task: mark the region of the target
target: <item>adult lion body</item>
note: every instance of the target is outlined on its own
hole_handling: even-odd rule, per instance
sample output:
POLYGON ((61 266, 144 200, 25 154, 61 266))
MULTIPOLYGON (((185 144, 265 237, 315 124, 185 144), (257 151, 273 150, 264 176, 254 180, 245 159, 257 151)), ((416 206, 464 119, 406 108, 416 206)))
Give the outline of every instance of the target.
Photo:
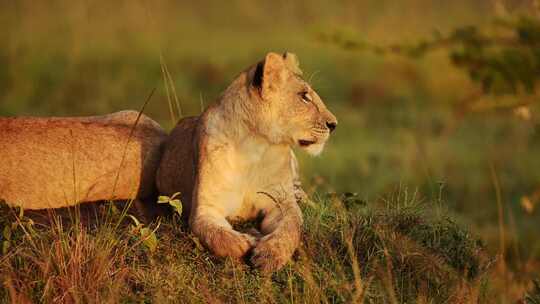
POLYGON ((168 138, 156 178, 159 192, 167 196, 180 191, 184 207, 188 211, 191 230, 211 251, 220 256, 242 257, 252 249, 251 261, 265 271, 272 271, 280 268, 289 260, 300 241, 302 228, 302 215, 296 200, 299 192, 296 160, 291 148, 298 145, 312 154, 319 154, 337 122, 333 114, 329 112, 320 98, 302 78, 295 56, 289 53, 282 55, 269 53, 263 61, 240 74, 226 90, 217 103, 206 109, 200 117, 186 118, 179 122, 168 138), (262 216, 260 228, 262 237, 234 231, 230 222, 254 219, 262 216))
POLYGON ((145 199, 155 194, 154 180, 159 162, 161 145, 167 135, 158 124, 142 114, 134 128, 138 115, 137 111, 122 111, 104 116, 60 118, 19 117, 11 118, 0 118, 0 199, 11 205, 21 206, 25 209, 38 209, 66 207, 80 203, 107 200, 145 199))

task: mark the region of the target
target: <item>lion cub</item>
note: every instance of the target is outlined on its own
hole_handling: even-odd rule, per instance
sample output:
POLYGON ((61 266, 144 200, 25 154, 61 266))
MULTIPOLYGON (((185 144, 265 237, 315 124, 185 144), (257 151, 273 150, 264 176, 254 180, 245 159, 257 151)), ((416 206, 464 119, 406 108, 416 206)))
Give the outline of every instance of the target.
POLYGON ((184 207, 188 213, 191 231, 217 256, 242 257, 252 249, 251 262, 266 272, 277 270, 289 260, 300 242, 302 227, 302 214, 297 202, 297 195, 303 192, 298 188, 297 163, 291 147, 298 146, 313 155, 319 154, 337 123, 336 117, 328 110, 321 99, 308 83, 302 79, 296 56, 290 53, 281 54, 269 53, 264 60, 241 73, 225 91, 216 103, 205 110, 200 117, 191 117, 181 120, 167 139, 157 175, 157 186, 160 193, 168 196, 180 191, 184 207), (250 220, 262 216, 260 227, 261 238, 233 230, 230 222, 250 220))

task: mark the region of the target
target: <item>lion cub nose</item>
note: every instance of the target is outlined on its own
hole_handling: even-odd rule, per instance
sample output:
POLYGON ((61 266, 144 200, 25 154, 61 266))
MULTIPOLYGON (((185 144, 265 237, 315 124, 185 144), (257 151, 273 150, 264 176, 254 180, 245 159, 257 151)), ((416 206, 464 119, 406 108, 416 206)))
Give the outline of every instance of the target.
POLYGON ((326 122, 326 124, 327 128, 331 131, 329 132, 333 132, 337 126, 337 123, 335 122, 326 122))

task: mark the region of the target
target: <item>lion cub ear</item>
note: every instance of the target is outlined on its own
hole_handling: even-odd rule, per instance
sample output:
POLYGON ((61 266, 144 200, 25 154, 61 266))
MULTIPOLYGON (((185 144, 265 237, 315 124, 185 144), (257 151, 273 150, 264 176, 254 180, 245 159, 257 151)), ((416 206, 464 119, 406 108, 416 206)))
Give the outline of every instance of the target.
POLYGON ((271 95, 278 92, 285 83, 287 74, 287 68, 283 57, 275 53, 272 52, 267 54, 264 60, 257 65, 253 76, 252 85, 259 89, 261 97, 265 99, 271 95))
POLYGON ((283 55, 284 60, 286 65, 289 70, 295 74, 300 76, 303 74, 299 66, 299 62, 297 57, 294 53, 286 52, 283 55))

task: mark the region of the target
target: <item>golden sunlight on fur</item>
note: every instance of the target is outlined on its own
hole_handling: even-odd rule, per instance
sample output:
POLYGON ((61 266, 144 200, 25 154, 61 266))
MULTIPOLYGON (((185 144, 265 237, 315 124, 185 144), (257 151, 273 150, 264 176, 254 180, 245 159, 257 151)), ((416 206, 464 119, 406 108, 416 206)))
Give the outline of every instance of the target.
POLYGON ((158 124, 143 114, 133 130, 139 113, 135 111, 122 111, 108 115, 89 117, 65 117, 51 118, 29 117, 0 118, 0 200, 4 200, 11 205, 19 206, 25 209, 40 209, 72 206, 82 202, 90 202, 106 200, 155 199, 154 181, 160 155, 160 146, 167 135, 158 124))
POLYGON ((216 255, 240 258, 251 252, 251 262, 267 273, 280 268, 289 260, 300 242, 302 229, 302 215, 296 200, 304 196, 299 184, 296 159, 292 151, 292 146, 298 146, 313 155, 319 154, 337 124, 335 116, 328 110, 319 96, 302 77, 296 56, 290 53, 281 54, 269 53, 264 60, 242 72, 224 92, 217 103, 206 109, 200 117, 191 117, 182 119, 169 136, 157 175, 157 187, 161 194, 170 195, 180 191, 185 210, 189 213, 189 222, 193 233, 216 255), (231 222, 250 220, 261 217, 260 233, 244 233, 233 230, 231 222))

